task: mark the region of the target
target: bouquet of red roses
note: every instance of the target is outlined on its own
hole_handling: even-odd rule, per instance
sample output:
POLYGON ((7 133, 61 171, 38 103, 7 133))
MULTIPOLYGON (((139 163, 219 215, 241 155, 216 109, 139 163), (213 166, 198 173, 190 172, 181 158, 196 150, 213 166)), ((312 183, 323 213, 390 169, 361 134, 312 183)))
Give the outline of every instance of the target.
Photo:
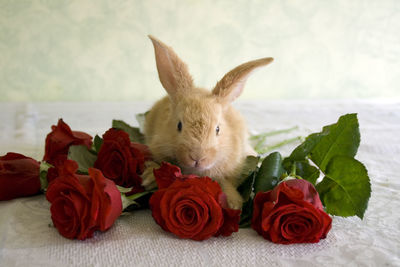
MULTIPOLYGON (((146 190, 142 185, 142 176, 151 157, 148 147, 143 144, 144 138, 139 129, 120 121, 113 121, 112 127, 101 137, 93 137, 83 132, 73 131, 61 118, 46 138, 45 154, 42 163, 18 153, 10 153, 0 158, 0 201, 46 192, 46 198, 51 204, 50 210, 53 223, 63 237, 81 239, 90 238, 94 232, 108 230, 123 211, 131 211, 137 208, 150 208, 155 221, 163 229, 181 238, 204 240, 214 236, 228 236, 242 227, 251 227, 259 234, 272 242, 285 244, 317 242, 326 237, 331 227, 332 218, 328 214, 346 217, 356 215, 363 218, 371 191, 367 170, 355 157, 360 141, 357 114, 348 114, 339 118, 337 123, 324 127, 321 132, 310 135, 285 159, 277 152, 257 157, 248 156, 244 165, 238 190, 245 201, 241 210, 230 209, 220 185, 210 177, 200 177, 189 174, 182 174, 179 167, 166 162, 162 163, 160 168, 152 170, 158 186, 158 190, 146 190)), ((252 136, 258 142, 257 146, 264 142, 267 135, 252 136)))
POLYGON ((68 238, 86 239, 92 237, 95 230, 105 231, 111 227, 122 211, 132 205, 140 205, 135 200, 148 194, 141 185, 142 180, 140 175, 144 172, 145 162, 150 159, 150 153, 146 146, 133 142, 125 131, 117 128, 111 128, 101 138, 97 135, 94 139, 86 133, 72 130, 61 118, 58 123, 46 137, 45 154, 41 163, 17 153, 10 153, 0 158, 0 200, 6 200, 46 192, 46 198, 51 204, 50 212, 53 223, 61 235, 68 238))

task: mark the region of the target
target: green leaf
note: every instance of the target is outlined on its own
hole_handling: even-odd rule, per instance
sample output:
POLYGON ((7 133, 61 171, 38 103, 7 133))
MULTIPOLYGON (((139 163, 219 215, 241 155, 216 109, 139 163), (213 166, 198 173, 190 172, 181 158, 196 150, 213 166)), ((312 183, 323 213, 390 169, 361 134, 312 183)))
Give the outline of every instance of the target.
POLYGON ((120 185, 116 185, 116 186, 120 193, 127 193, 131 191, 132 191, 132 188, 134 187, 128 187, 130 188, 119 186, 120 185))
POLYGON ((341 216, 352 216, 356 215, 363 218, 367 206, 371 191, 369 178, 366 170, 364 166, 354 158, 357 152, 360 141, 360 135, 357 114, 347 114, 340 117, 337 123, 323 127, 322 132, 312 134, 307 137, 305 141, 294 150, 289 157, 284 159, 283 165, 288 172, 295 172, 296 176, 300 176, 314 184, 316 183, 321 171, 326 175, 323 179, 316 187, 320 195, 322 201, 326 207, 328 213, 341 216), (313 161, 318 168, 310 165, 309 158, 313 161))
POLYGON ((100 136, 96 135, 94 139, 93 145, 92 147, 94 151, 98 153, 99 152, 101 147, 103 143, 103 139, 100 136))
POLYGON ((282 164, 282 155, 278 152, 273 152, 266 157, 263 161, 255 179, 254 185, 254 189, 255 193, 268 191, 274 188, 278 183, 280 178, 285 171, 282 164))
POLYGON ((136 201, 129 199, 126 195, 122 193, 121 195, 122 205, 123 208, 122 209, 123 211, 127 209, 127 208, 132 206, 139 207, 139 205, 136 201))
MULTIPOLYGON (((129 196, 126 196, 125 192, 126 193, 127 192, 128 188, 117 186, 118 190, 121 192, 121 196, 123 204, 123 210, 134 210, 135 208, 139 208, 143 205, 141 205, 141 201, 138 200, 144 196, 148 196, 146 195, 151 194, 157 190, 140 192, 129 196)), ((132 189, 130 188, 128 189, 130 190, 132 189)))
POLYGON ((285 161, 293 161, 291 162, 298 161, 303 161, 310 153, 321 139, 324 135, 321 133, 314 133, 305 138, 307 139, 306 140, 293 150, 293 151, 289 157, 285 158, 285 161))
POLYGON ((251 174, 257 169, 259 161, 259 157, 253 156, 247 156, 243 165, 242 170, 239 177, 239 184, 242 184, 249 176, 251 174))
POLYGON ((242 211, 241 215, 240 224, 239 222, 240 227, 247 227, 250 225, 252 213, 252 204, 253 200, 251 196, 253 189, 254 182, 256 175, 259 161, 259 157, 252 156, 248 156, 244 165, 243 169, 241 173, 241 179, 245 178, 238 188, 238 192, 240 193, 243 198, 245 203, 242 207, 242 211))
POLYGON ((309 164, 307 157, 314 148, 322 138, 325 135, 322 133, 313 133, 307 137, 305 141, 294 149, 290 156, 285 158, 283 161, 283 165, 287 172, 291 173, 294 167, 295 167, 296 174, 304 179, 309 181, 315 185, 316 180, 320 177, 320 171, 315 167, 309 164))
POLYGON ((251 156, 247 156, 240 175, 240 184, 237 190, 241 195, 243 197, 244 201, 248 200, 250 196, 252 191, 255 178, 256 171, 258 167, 259 157, 251 156))
POLYGON ((327 212, 331 214, 345 217, 357 215, 358 217, 362 219, 367 208, 369 199, 371 194, 371 186, 367 171, 362 163, 353 158, 345 156, 338 156, 331 159, 331 160, 327 166, 325 174, 326 175, 321 183, 317 184, 316 188, 320 195, 321 200, 326 208, 327 212))
POLYGON ((254 171, 249 175, 248 175, 247 179, 244 180, 237 189, 240 194, 245 202, 248 201, 251 195, 255 178, 256 176, 256 171, 254 171))
POLYGON ((44 193, 47 189, 48 185, 47 175, 48 171, 49 168, 53 167, 52 165, 44 161, 43 160, 40 164, 40 179, 41 189, 44 193))
POLYGON ((134 142, 144 144, 144 135, 141 133, 139 128, 137 127, 133 127, 121 120, 113 120, 112 123, 112 127, 117 129, 125 131, 129 136, 131 141, 134 142))
POLYGON ((89 168, 93 167, 95 162, 97 158, 97 155, 90 151, 86 146, 80 145, 73 145, 75 146, 70 146, 68 154, 68 158, 77 162, 79 167, 78 171, 87 174, 88 172, 88 168, 89 168))
POLYGON ((242 228, 246 228, 250 227, 252 218, 253 206, 253 199, 249 199, 248 201, 243 204, 242 210, 239 223, 239 227, 242 228))
POLYGON ((294 163, 296 167, 296 175, 297 175, 306 180, 310 182, 314 185, 316 184, 316 182, 320 175, 320 173, 319 169, 309 164, 308 161, 298 161, 294 163))
POLYGON ((153 193, 157 190, 150 190, 152 191, 148 191, 140 192, 126 197, 132 200, 135 200, 141 198, 141 197, 146 195, 149 194, 153 193))
POLYGON ((337 123, 324 127, 320 139, 315 145, 310 154, 311 160, 325 173, 328 164, 333 157, 340 156, 354 157, 356 155, 360 141, 360 135, 357 114, 347 114, 340 117, 337 123))

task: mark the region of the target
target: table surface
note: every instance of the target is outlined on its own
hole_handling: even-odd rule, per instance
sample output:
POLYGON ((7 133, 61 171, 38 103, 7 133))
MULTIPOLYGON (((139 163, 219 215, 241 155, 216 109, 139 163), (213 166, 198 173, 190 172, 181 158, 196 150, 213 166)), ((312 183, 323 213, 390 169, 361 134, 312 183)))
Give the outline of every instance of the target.
MULTIPOLYGON (((366 100, 301 101, 242 102, 234 104, 246 118, 252 132, 262 132, 299 126, 298 130, 268 139, 271 144, 280 140, 321 130, 322 126, 336 122, 339 116, 346 113, 358 112, 361 135, 361 143, 357 157, 368 169, 372 185, 372 194, 364 220, 354 217, 348 218, 334 217, 332 229, 327 238, 315 244, 278 245, 268 242, 251 229, 241 229, 230 237, 214 238, 201 242, 179 239, 164 231, 153 221, 150 211, 144 210, 121 216, 110 230, 104 233, 96 233, 92 239, 81 241, 65 239, 52 227, 48 203, 43 195, 0 202, 0 266, 170 266, 259 266, 400 266, 400 174, 400 101, 366 100)), ((152 103, 0 103, 0 155, 10 152, 18 152, 39 160, 43 157, 45 136, 61 116, 74 130, 84 131, 92 135, 104 133, 111 125, 112 119, 121 119, 135 126, 134 114, 146 111, 152 103)), ((291 144, 278 149, 285 157, 297 144, 291 144)))

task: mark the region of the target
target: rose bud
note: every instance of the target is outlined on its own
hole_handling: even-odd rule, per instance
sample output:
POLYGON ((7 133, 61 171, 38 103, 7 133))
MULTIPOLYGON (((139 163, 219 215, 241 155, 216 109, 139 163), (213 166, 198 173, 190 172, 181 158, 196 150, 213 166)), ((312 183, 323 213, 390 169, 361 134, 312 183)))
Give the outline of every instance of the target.
POLYGON ((300 179, 295 179, 282 182, 272 190, 267 192, 259 192, 254 199, 254 207, 252 221, 252 228, 266 239, 276 243, 286 244, 299 243, 318 243, 320 239, 325 238, 331 227, 332 218, 324 211, 318 193, 315 188, 310 182, 300 179))
POLYGON ((82 240, 92 237, 95 230, 105 231, 109 229, 122 212, 122 202, 120 193, 112 180, 106 179, 100 171, 93 168, 89 168, 89 175, 80 175, 76 174, 78 167, 77 163, 70 160, 66 160, 63 167, 58 169, 59 176, 50 183, 46 195, 47 200, 51 203, 50 211, 52 220, 54 225, 62 236, 72 239, 76 238, 82 240))
POLYGON ((103 143, 98 154, 98 156, 94 166, 102 171, 107 178, 113 180, 117 185, 125 187, 133 187, 137 190, 138 189, 145 190, 141 187, 142 179, 140 175, 143 173, 145 167, 144 162, 150 158, 150 153, 147 146, 140 144, 131 142, 127 133, 121 130, 110 128, 103 136, 103 143))
POLYGON ((154 171, 159 190, 154 193, 149 201, 153 217, 157 223, 166 231, 170 232, 182 238, 187 238, 200 241, 219 235, 228 236, 238 231, 238 224, 240 217, 240 210, 232 210, 227 208, 226 197, 218 183, 212 180, 208 177, 198 177, 194 175, 182 175, 180 169, 176 166, 164 162, 161 167, 154 171))
POLYGON ((40 193, 41 185, 39 176, 40 170, 40 163, 33 159, 25 156, 21 154, 9 152, 4 156, 0 157, 0 200, 9 200, 14 198, 34 195, 40 193))
POLYGON ((68 125, 61 119, 59 119, 57 126, 52 125, 52 131, 47 135, 45 143, 45 154, 43 160, 51 164, 53 164, 58 155, 67 155, 70 146, 75 145, 84 145, 90 149, 92 144, 92 137, 86 133, 78 131, 72 131, 68 125))

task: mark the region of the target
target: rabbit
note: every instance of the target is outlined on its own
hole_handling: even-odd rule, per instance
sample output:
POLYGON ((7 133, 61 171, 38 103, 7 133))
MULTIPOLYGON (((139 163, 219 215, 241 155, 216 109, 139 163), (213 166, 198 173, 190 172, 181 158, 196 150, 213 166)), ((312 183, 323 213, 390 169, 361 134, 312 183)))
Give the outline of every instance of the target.
POLYGON ((148 188, 155 184, 154 181, 153 168, 157 168, 159 163, 166 161, 177 163, 184 174, 195 174, 199 176, 207 176, 217 181, 226 195, 228 204, 233 209, 242 209, 243 200, 237 189, 240 175, 245 159, 249 155, 257 155, 248 142, 248 133, 245 121, 241 114, 231 106, 231 102, 235 100, 241 93, 247 79, 254 70, 272 62, 273 58, 269 57, 251 61, 238 66, 226 74, 216 85, 212 91, 196 87, 186 65, 175 53, 172 49, 149 34, 155 51, 156 65, 161 83, 168 95, 155 103, 145 117, 144 129, 145 141, 151 151, 154 161, 149 163, 143 175, 143 186, 148 188))

